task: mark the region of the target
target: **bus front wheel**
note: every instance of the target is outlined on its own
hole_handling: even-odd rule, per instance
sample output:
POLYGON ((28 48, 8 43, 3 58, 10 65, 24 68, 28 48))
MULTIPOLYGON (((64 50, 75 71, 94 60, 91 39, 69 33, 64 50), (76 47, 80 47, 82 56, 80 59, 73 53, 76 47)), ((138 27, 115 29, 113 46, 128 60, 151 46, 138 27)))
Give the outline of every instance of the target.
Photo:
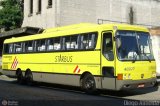
POLYGON ((86 93, 91 94, 95 93, 96 89, 96 86, 94 78, 91 74, 87 73, 81 80, 80 83, 81 81, 81 85, 82 91, 83 89, 86 93))

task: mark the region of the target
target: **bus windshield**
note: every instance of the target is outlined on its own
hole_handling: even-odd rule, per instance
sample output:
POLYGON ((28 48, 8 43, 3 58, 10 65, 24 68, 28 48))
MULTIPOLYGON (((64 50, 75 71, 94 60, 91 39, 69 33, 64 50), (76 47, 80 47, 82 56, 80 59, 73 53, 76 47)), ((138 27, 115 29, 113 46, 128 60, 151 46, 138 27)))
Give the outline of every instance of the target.
POLYGON ((149 61, 154 60, 152 49, 150 38, 150 37, 149 33, 145 32, 128 31, 124 31, 120 30, 121 31, 117 31, 116 35, 117 49, 118 59, 120 60, 124 60, 137 61, 135 60, 142 61, 149 61))

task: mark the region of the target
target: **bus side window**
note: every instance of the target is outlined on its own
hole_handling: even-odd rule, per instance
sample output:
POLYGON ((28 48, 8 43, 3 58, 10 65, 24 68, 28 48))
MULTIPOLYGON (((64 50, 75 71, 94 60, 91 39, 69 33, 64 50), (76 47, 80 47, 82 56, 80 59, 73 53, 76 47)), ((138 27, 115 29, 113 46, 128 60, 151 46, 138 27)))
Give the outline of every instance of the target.
POLYGON ((65 44, 64 42, 65 46, 65 50, 73 50, 78 49, 78 45, 77 40, 78 36, 76 35, 72 35, 74 36, 69 36, 65 37, 65 44))
POLYGON ((110 61, 113 61, 114 60, 113 49, 112 35, 112 33, 104 33, 103 36, 103 47, 102 45, 103 49, 102 47, 102 52, 105 58, 106 58, 110 61))
POLYGON ((10 44, 5 44, 3 49, 3 53, 6 54, 10 53, 9 52, 9 48, 10 44))
POLYGON ((60 39, 58 36, 58 38, 54 38, 54 50, 61 50, 61 46, 60 39))
POLYGON ((43 40, 37 40, 36 43, 36 51, 45 51, 46 50, 46 46, 45 39, 41 39, 43 40))
POLYGON ((62 47, 64 51, 65 50, 73 50, 78 49, 78 43, 77 38, 78 40, 78 35, 71 35, 73 36, 68 36, 63 38, 63 42, 64 40, 63 45, 65 46, 62 47))
POLYGON ((71 49, 73 49, 71 50, 78 49, 78 35, 73 35, 75 36, 71 36, 71 49))
POLYGON ((71 45, 70 40, 71 37, 69 36, 67 37, 65 37, 64 50, 70 50, 71 46, 70 48, 71 45))
POLYGON ((97 39, 97 33, 90 33, 90 35, 89 40, 90 38, 89 43, 89 48, 95 48, 97 39))
POLYGON ((13 45, 13 44, 9 44, 9 53, 13 53, 13 48, 14 50, 13 45))
POLYGON ((52 51, 54 48, 53 44, 54 46, 54 40, 55 39, 51 38, 47 40, 47 51, 52 51))
POLYGON ((28 52, 33 52, 33 41, 27 41, 29 42, 25 42, 25 51, 28 52))
POLYGON ((82 39, 81 48, 83 49, 87 49, 88 47, 88 42, 89 44, 88 39, 88 34, 84 34, 82 35, 82 39))
POLYGON ((94 49, 96 43, 97 37, 95 33, 86 33, 88 34, 83 34, 81 37, 81 49, 94 49))
POLYGON ((15 53, 21 53, 22 51, 22 43, 17 43, 13 44, 15 45, 15 53))

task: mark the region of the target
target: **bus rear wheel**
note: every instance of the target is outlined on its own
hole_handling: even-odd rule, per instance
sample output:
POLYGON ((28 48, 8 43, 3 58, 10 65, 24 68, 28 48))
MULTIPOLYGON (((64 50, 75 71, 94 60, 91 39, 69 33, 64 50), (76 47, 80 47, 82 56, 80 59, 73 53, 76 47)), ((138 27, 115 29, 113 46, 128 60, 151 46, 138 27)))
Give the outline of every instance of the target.
POLYGON ((16 76, 17 74, 17 83, 19 84, 23 84, 24 81, 22 71, 19 70, 19 72, 18 70, 16 76))
POLYGON ((31 71, 26 71, 25 78, 25 80, 27 85, 32 85, 33 83, 33 76, 31 71))
POLYGON ((81 80, 80 83, 81 81, 81 85, 82 91, 83 89, 86 93, 91 94, 95 93, 96 89, 96 86, 94 78, 91 74, 87 73, 81 80))

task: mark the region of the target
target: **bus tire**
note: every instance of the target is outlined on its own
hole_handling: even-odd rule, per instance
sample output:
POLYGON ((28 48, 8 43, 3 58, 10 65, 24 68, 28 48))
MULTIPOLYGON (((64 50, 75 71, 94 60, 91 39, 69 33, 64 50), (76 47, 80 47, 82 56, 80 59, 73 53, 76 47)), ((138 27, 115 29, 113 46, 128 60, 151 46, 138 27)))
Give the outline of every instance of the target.
POLYGON ((93 75, 92 75, 88 73, 85 75, 84 76, 81 80, 80 79, 82 91, 83 89, 86 93, 91 94, 95 93, 96 89, 96 85, 93 75))
POLYGON ((25 81, 27 85, 33 85, 33 76, 31 71, 29 70, 27 70, 25 74, 25 81))
POLYGON ((24 82, 24 80, 23 75, 21 70, 17 70, 16 74, 17 78, 17 83, 19 84, 23 84, 24 82))

